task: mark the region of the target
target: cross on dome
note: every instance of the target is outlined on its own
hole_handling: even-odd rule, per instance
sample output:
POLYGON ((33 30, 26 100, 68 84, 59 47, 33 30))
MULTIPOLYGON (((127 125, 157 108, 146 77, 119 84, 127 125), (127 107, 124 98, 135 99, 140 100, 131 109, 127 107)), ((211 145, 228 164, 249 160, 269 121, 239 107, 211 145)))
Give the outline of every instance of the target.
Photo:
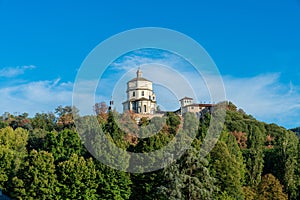
POLYGON ((139 67, 136 73, 137 74, 137 78, 141 78, 142 76, 142 72, 140 68, 141 67, 139 67))

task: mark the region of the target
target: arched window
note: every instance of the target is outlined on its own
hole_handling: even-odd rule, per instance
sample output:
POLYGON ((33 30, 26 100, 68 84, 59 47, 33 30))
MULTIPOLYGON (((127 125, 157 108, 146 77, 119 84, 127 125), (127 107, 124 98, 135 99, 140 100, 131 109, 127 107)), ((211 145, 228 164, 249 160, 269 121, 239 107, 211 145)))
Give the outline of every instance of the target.
POLYGON ((144 112, 147 112, 146 105, 144 105, 144 112))

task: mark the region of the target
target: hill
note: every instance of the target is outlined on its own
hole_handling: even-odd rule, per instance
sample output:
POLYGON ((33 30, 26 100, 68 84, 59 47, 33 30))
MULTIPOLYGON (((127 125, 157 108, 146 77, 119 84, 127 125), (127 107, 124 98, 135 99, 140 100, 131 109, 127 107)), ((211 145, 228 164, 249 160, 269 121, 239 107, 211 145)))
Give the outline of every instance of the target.
POLYGON ((105 143, 98 144, 99 136, 91 121, 91 116, 83 116, 82 126, 88 127, 84 133, 79 136, 76 130, 72 113, 73 107, 58 107, 54 113, 37 113, 32 119, 25 114, 15 116, 8 114, 0 120, 0 187, 4 193, 14 199, 40 198, 79 199, 209 199, 299 199, 300 177, 299 146, 299 139, 294 132, 274 124, 268 124, 257 120, 229 102, 226 106, 226 120, 220 136, 214 147, 205 158, 200 153, 209 127, 212 114, 218 114, 217 107, 213 113, 208 112, 198 118, 193 113, 186 113, 183 117, 170 112, 164 115, 165 123, 161 123, 160 118, 142 118, 137 125, 130 112, 121 114, 114 111, 108 111, 105 106, 98 110, 97 117, 99 123, 106 138, 120 148, 133 153, 144 153, 153 152, 162 148, 174 140, 188 140, 192 134, 196 134, 190 148, 178 159, 172 159, 176 152, 168 157, 168 166, 162 169, 145 173, 141 170, 145 161, 151 166, 159 164, 159 158, 154 157, 148 160, 138 157, 135 163, 132 163, 133 156, 119 152, 119 159, 115 159, 112 155, 103 156, 102 150, 110 147, 105 143), (94 159, 99 156, 115 163, 119 168, 140 170, 141 173, 131 173, 115 170, 94 159), (136 135, 151 135, 143 138, 136 135), (92 147, 88 152, 86 146, 92 147), (181 138, 175 137, 181 133, 181 138))
POLYGON ((300 127, 295 127, 297 128, 289 129, 292 131, 296 133, 299 138, 300 136, 300 127))

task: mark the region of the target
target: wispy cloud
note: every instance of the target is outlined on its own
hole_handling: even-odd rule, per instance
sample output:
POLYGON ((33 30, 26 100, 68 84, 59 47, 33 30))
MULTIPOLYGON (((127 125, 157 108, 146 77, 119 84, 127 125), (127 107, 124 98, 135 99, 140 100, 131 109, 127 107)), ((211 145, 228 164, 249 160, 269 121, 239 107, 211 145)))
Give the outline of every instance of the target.
MULTIPOLYGON (((184 96, 192 96, 200 102, 218 101, 217 99, 211 100, 210 94, 207 85, 207 80, 213 84, 218 77, 212 76, 203 78, 193 70, 190 70, 191 66, 177 57, 164 54, 154 57, 147 56, 140 54, 127 55, 113 63, 108 69, 107 75, 99 80, 90 80, 80 84, 86 90, 78 92, 79 103, 85 113, 89 113, 93 110, 91 104, 86 105, 86 100, 91 98, 97 102, 102 100, 108 102, 112 96, 115 102, 115 106, 122 112, 122 103, 126 98, 126 82, 135 76, 135 72, 136 68, 142 65, 144 77, 153 81, 155 90, 160 107, 173 110, 179 106, 178 99, 184 96), (98 82, 99 84, 96 91, 89 92, 98 82)), ((227 99, 258 119, 270 123, 274 122, 289 128, 300 126, 300 86, 295 85, 291 82, 285 83, 280 80, 281 73, 267 73, 249 77, 237 77, 226 75, 222 76, 227 99)), ((1 99, 0 112, 28 112, 32 115, 38 112, 45 112, 50 111, 59 105, 72 105, 73 82, 63 82, 59 79, 55 80, 46 80, 16 83, 12 85, 0 87, 1 99)), ((25 70, 34 68, 34 66, 24 66, 15 68, 8 68, 0 70, 0 77, 12 77, 24 73, 25 70)), ((216 85, 210 85, 212 89, 217 91, 222 88, 216 85)))
POLYGON ((25 66, 9 67, 7 67, 0 69, 0 77, 11 78, 11 77, 15 77, 19 75, 24 74, 26 70, 28 70, 36 68, 34 65, 25 65, 25 66))
POLYGON ((31 82, 12 86, 4 87, 0 88, 1 98, 0 111, 5 112, 5 111, 12 112, 27 112, 32 115, 38 112, 46 112, 51 111, 59 105, 71 105, 72 91, 73 84, 70 82, 62 82, 58 79, 54 80, 48 80, 31 82))
POLYGON ((121 57, 112 63, 110 67, 117 70, 122 71, 122 70, 127 71, 128 71, 134 68, 137 68, 142 65, 146 64, 157 63, 162 65, 171 66, 178 66, 178 65, 182 66, 182 64, 186 64, 187 61, 180 57, 176 55, 162 50, 150 49, 142 49, 144 50, 139 50, 129 53, 126 55, 121 57))
POLYGON ((252 114, 259 119, 270 123, 273 122, 289 127, 300 126, 300 87, 295 86, 291 83, 284 83, 280 82, 280 73, 269 73, 267 74, 261 74, 253 77, 241 78, 234 77, 230 76, 224 76, 223 79, 225 83, 226 92, 228 99, 237 105, 242 108, 248 113, 252 114))

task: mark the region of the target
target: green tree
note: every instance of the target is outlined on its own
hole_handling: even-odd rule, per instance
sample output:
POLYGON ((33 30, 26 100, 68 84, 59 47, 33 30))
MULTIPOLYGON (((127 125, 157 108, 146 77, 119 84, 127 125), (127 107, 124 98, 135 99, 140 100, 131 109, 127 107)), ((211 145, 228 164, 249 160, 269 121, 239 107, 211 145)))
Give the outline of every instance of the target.
POLYGON ((245 156, 246 166, 246 181, 249 185, 250 186, 254 187, 258 185, 261 180, 261 177, 263 169, 264 161, 263 146, 265 135, 264 133, 265 131, 264 127, 261 126, 261 124, 255 123, 249 123, 248 125, 247 138, 247 149, 243 150, 244 158, 245 156))
POLYGON ((181 120, 179 116, 171 112, 169 112, 165 115, 167 116, 166 123, 167 127, 168 125, 168 132, 173 135, 175 135, 176 134, 178 129, 181 122, 181 120))
POLYGON ((219 196, 229 196, 236 199, 244 199, 243 195, 241 179, 242 179, 241 174, 240 168, 243 167, 241 163, 237 161, 235 155, 231 155, 225 143, 221 141, 219 141, 214 148, 210 153, 211 160, 210 163, 211 175, 216 178, 216 185, 220 190, 219 196))
POLYGON ((48 133, 49 135, 49 132, 43 129, 39 129, 35 128, 34 130, 29 133, 27 149, 29 151, 34 150, 32 149, 38 150, 43 149, 45 142, 45 138, 48 133))
POLYGON ((44 150, 52 153, 54 157, 56 163, 61 161, 68 160, 71 156, 73 154, 81 155, 85 155, 86 153, 85 149, 82 144, 80 138, 76 132, 72 130, 68 129, 64 129, 64 130, 59 132, 55 132, 55 131, 47 133, 42 149, 44 150))
POLYGON ((298 162, 297 160, 299 156, 298 146, 299 142, 297 137, 294 132, 288 131, 285 129, 274 124, 266 125, 267 132, 275 138, 274 145, 272 148, 268 148, 264 151, 265 155, 265 161, 264 172, 265 174, 270 173, 274 174, 280 181, 284 186, 285 191, 288 193, 290 199, 296 199, 299 192, 297 185, 297 166, 298 162))
MULTIPOLYGON (((121 121, 121 117, 118 113, 114 111, 110 111, 108 115, 108 118, 106 123, 104 127, 104 133, 105 133, 110 136, 115 144, 119 147, 123 149, 127 149, 129 145, 130 144, 126 141, 125 140, 125 134, 123 130, 118 126, 121 125, 122 125, 121 121), (120 119, 117 121, 115 120, 120 119), (117 123, 120 122, 119 124, 117 123)), ((132 126, 132 130, 134 129, 132 125, 132 120, 127 118, 131 118, 130 117, 127 112, 125 115, 126 121, 129 123, 123 123, 124 124, 122 128, 126 129, 124 130, 130 131, 132 126), (128 128, 127 125, 130 125, 128 128), (125 126, 126 124, 126 128, 125 126)))
POLYGON ((245 167, 246 167, 244 163, 244 159, 242 153, 242 152, 236 140, 235 136, 231 135, 233 134, 228 134, 228 138, 226 142, 227 147, 229 152, 231 156, 236 162, 237 166, 236 167, 239 171, 240 182, 242 186, 245 182, 245 167))
POLYGON ((11 190, 11 182, 13 177, 15 176, 24 160, 24 159, 27 154, 26 148, 28 136, 28 131, 22 128, 18 128, 14 131, 11 127, 7 127, 0 130, 0 161, 1 159, 0 166, 0 187, 3 191, 7 191, 11 190))
POLYGON ((277 163, 278 167, 278 176, 285 188, 291 199, 296 199, 299 189, 296 187, 296 183, 297 179, 295 172, 296 172, 298 153, 299 155, 298 148, 298 139, 294 132, 284 130, 286 131, 283 131, 282 135, 279 139, 278 144, 277 154, 278 160, 280 162, 277 163))
POLYGON ((208 168, 208 164, 207 160, 201 157, 198 150, 191 148, 186 153, 181 160, 175 163, 164 169, 163 178, 163 184, 159 187, 158 192, 158 196, 162 199, 215 199, 214 194, 217 189, 214 184, 215 180, 210 174, 208 168))
POLYGON ((31 122, 33 129, 42 129, 48 131, 53 131, 55 129, 57 120, 54 114, 50 112, 51 113, 36 113, 34 117, 31 120, 31 122))
POLYGON ((54 199, 56 195, 57 189, 57 178, 55 172, 54 158, 53 158, 52 154, 44 151, 40 151, 32 150, 23 165, 24 165, 22 169, 20 169, 16 177, 14 177, 12 181, 14 186, 12 193, 12 197, 19 199, 54 199))
POLYGON ((181 172, 179 164, 175 163, 174 163, 169 166, 163 170, 163 176, 164 180, 163 185, 160 186, 157 191, 157 195, 156 195, 158 199, 162 199, 179 200, 184 199, 183 190, 185 186, 184 180, 184 176, 181 172))
POLYGON ((299 187, 300 189, 300 139, 298 142, 298 153, 297 164, 295 172, 296 178, 295 183, 296 181, 296 186, 298 189, 297 199, 300 199, 300 194, 299 189, 300 191, 299 187))
POLYGON ((130 198, 132 192, 131 187, 132 183, 129 172, 127 173, 117 170, 111 168, 101 163, 97 163, 96 168, 98 170, 97 177, 98 184, 97 193, 99 195, 99 199, 108 199, 125 200, 130 198))
POLYGON ((58 180, 60 189, 59 198, 62 199, 98 199, 98 195, 96 194, 98 185, 97 174, 95 166, 91 158, 86 160, 82 157, 80 157, 76 154, 72 154, 69 159, 58 164, 57 168, 58 180))

